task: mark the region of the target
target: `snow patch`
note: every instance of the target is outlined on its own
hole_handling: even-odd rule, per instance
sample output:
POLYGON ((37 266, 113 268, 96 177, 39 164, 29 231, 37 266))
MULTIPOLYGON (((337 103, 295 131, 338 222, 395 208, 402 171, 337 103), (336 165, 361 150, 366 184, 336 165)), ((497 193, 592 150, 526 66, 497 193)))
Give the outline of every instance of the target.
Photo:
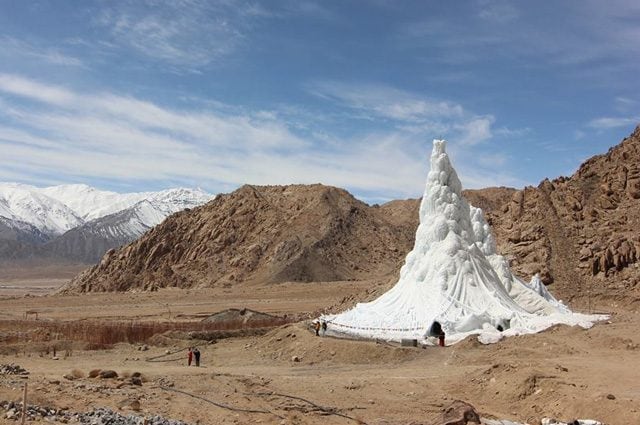
POLYGON ((201 205, 212 199, 211 195, 199 189, 178 188, 165 190, 158 192, 119 193, 101 190, 82 184, 61 185, 43 188, 15 183, 0 183, 0 216, 12 221, 26 223, 51 236, 57 236, 73 228, 87 224, 104 236, 135 238, 141 235, 150 228, 158 224, 168 216, 179 211, 201 205), (117 225, 100 226, 100 219, 118 214, 124 218, 119 220, 117 225))

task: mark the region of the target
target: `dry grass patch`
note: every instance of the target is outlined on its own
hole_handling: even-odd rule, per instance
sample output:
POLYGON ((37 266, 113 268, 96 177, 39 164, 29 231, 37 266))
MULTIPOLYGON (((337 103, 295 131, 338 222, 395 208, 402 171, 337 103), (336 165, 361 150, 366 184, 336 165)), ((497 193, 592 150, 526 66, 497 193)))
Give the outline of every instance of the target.
POLYGON ((77 379, 84 378, 85 376, 85 374, 81 371, 78 369, 73 369, 70 373, 73 377, 77 379))
POLYGON ((87 344, 86 349, 102 349, 107 348, 117 343, 143 343, 148 341, 152 336, 171 331, 191 332, 196 334, 219 331, 247 330, 265 328, 271 328, 285 324, 293 320, 274 316, 260 320, 245 322, 241 319, 218 322, 178 322, 156 321, 111 321, 89 320, 64 321, 54 320, 49 321, 37 320, 8 320, 0 321, 0 330, 6 330, 3 334, 3 344, 13 344, 27 342, 81 341, 87 344))

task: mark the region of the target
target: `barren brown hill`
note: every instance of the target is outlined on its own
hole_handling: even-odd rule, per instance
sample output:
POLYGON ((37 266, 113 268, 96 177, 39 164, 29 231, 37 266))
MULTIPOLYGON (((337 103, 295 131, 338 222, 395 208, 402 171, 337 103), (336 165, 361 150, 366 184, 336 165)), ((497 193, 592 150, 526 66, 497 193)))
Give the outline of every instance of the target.
MULTIPOLYGON (((396 270, 413 243, 416 220, 394 219, 394 206, 371 207, 341 189, 321 185, 253 186, 246 185, 230 194, 222 195, 204 206, 173 215, 135 242, 118 250, 109 250, 100 263, 74 279, 67 290, 80 291, 118 291, 134 289, 151 290, 166 286, 181 287, 212 286, 243 282, 328 281, 358 279, 368 276, 382 276, 396 270)), ((406 215, 400 207, 399 215, 406 215)))
MULTIPOLYGON (((343 190, 321 185, 263 187, 245 186, 202 207, 174 215, 139 240, 117 251, 110 251, 99 264, 74 279, 67 291, 103 291, 157 288, 167 286, 189 287, 222 285, 237 282, 327 281, 390 276, 398 270, 412 245, 418 221, 418 200, 393 201, 381 206, 367 206, 343 190)), ((483 209, 496 234, 499 251, 508 257, 516 273, 526 279, 538 271, 547 285, 554 282, 555 292, 566 298, 604 295, 629 302, 638 301, 640 237, 637 229, 640 224, 640 128, 604 155, 596 156, 585 162, 573 176, 544 181, 537 187, 527 187, 522 190, 495 188, 464 191, 470 203, 483 209)))

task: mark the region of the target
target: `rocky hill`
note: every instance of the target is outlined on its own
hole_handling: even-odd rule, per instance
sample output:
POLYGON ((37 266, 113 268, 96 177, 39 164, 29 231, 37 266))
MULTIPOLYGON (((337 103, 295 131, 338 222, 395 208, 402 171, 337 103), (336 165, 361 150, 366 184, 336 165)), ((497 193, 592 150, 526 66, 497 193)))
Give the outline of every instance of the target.
POLYGON ((413 242, 416 221, 402 218, 408 216, 400 204, 379 207, 371 207, 341 189, 319 185, 293 185, 289 186, 244 186, 230 194, 219 196, 207 205, 174 215, 130 245, 107 253, 99 264, 74 279, 69 289, 83 291, 102 291, 157 288, 166 286, 187 287, 222 285, 242 281, 278 282, 291 281, 328 281, 354 279, 384 275, 397 270, 413 242), (396 212, 401 218, 393 219, 396 212))
POLYGON ((499 250, 510 257, 513 268, 523 277, 541 270, 544 283, 555 282, 556 290, 569 298, 589 293, 625 296, 630 288, 640 290, 640 266, 637 262, 640 252, 640 166, 640 126, 630 136, 604 154, 593 157, 582 164, 573 176, 542 181, 537 187, 530 187, 514 192, 510 200, 487 213, 497 236, 499 250))
MULTIPOLYGON (((319 185, 295 186, 245 186, 206 205, 173 216, 130 245, 107 253, 99 264, 75 278, 65 291, 103 291, 158 288, 166 286, 189 287, 231 284, 237 282, 326 281, 391 276, 398 271, 413 243, 418 220, 418 200, 393 201, 381 206, 368 206, 341 189, 319 185)), ((595 156, 584 163, 573 176, 544 181, 537 187, 527 187, 522 190, 495 188, 464 191, 470 203, 483 209, 496 234, 499 251, 508 257, 516 273, 527 280, 536 272, 564 298, 601 293, 624 296, 631 287, 639 291, 640 221, 640 128, 604 155, 595 156)))

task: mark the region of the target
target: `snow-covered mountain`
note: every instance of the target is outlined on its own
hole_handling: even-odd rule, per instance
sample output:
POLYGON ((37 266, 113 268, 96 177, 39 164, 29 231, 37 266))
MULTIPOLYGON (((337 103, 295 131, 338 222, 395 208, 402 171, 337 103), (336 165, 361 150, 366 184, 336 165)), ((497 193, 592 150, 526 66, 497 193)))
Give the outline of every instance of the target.
POLYGON ((0 202, 5 207, 0 210, 0 215, 11 220, 16 220, 31 224, 42 232, 49 235, 57 235, 80 225, 85 221, 63 202, 44 194, 38 187, 13 183, 1 183, 0 188, 0 202))
POLYGON ((211 195, 199 189, 176 188, 157 192, 119 193, 99 190, 83 184, 63 185, 42 188, 14 183, 0 183, 0 244, 5 244, 5 249, 0 249, 0 258, 2 251, 11 252, 7 247, 10 240, 13 247, 18 242, 32 245, 32 251, 21 249, 30 256, 57 257, 88 262, 97 261, 107 250, 132 241, 173 213, 201 205, 212 199, 211 195))
POLYGON ((170 189, 155 194, 147 199, 143 199, 127 209, 89 221, 83 225, 73 229, 58 237, 45 245, 46 251, 66 258, 89 263, 97 262, 107 250, 126 244, 138 238, 151 228, 164 220, 167 216, 176 212, 201 205, 211 197, 202 192, 185 189, 170 189))
POLYGON ((49 187, 41 189, 41 192, 49 196, 62 202, 78 214, 83 220, 88 221, 121 211, 130 207, 141 200, 154 196, 156 192, 150 192, 128 193, 122 194, 109 191, 104 191, 82 184, 70 184, 49 187))
POLYGON ((0 230, 0 239, 9 239, 22 242, 35 243, 46 243, 50 238, 34 226, 30 224, 16 219, 12 219, 0 216, 0 225, 2 230, 0 230))

